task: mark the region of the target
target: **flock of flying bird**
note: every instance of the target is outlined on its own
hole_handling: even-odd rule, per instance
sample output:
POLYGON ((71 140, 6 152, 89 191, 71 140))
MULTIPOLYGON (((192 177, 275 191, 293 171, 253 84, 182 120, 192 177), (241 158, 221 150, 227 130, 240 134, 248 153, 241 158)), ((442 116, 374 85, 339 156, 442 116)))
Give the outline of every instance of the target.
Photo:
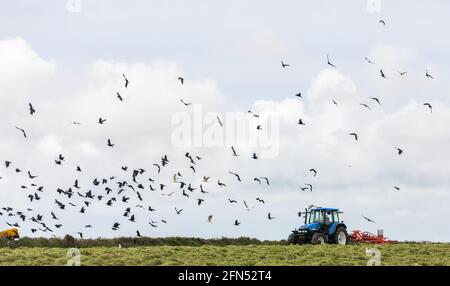
MULTIPOLYGON (((32 233, 43 232, 54 233, 55 229, 62 229, 63 225, 57 214, 68 209, 76 209, 79 213, 84 214, 96 203, 102 203, 110 207, 119 203, 124 205, 123 216, 129 222, 134 223, 137 219, 136 209, 140 209, 151 214, 157 211, 151 206, 144 206, 145 201, 141 193, 149 191, 153 192, 160 191, 162 196, 171 197, 176 191, 166 192, 167 184, 158 183, 152 178, 143 176, 149 171, 143 168, 131 169, 126 166, 122 166, 120 171, 128 174, 127 179, 119 179, 116 175, 108 178, 94 179, 88 191, 83 191, 77 178, 71 187, 58 188, 54 194, 56 198, 52 198, 56 210, 52 209, 47 215, 36 212, 30 207, 24 210, 20 210, 9 206, 0 207, 0 217, 6 217, 8 226, 20 228, 27 220, 33 223, 30 229, 32 233), (132 197, 141 203, 134 206, 127 205, 132 197), (112 187, 112 184, 118 188, 112 187)), ((212 184, 209 176, 203 176, 201 184, 194 187, 192 183, 183 181, 183 174, 176 172, 173 176, 173 183, 179 185, 180 195, 187 198, 196 197, 196 205, 201 206, 205 200, 205 195, 209 193, 206 189, 207 184, 212 184)), ((33 182, 27 185, 21 185, 21 189, 28 191, 27 198, 31 203, 41 200, 45 187, 36 183, 37 176, 26 170, 26 176, 33 182)), ((190 170, 195 174, 197 165, 203 157, 186 152, 185 157, 190 170)), ((153 164, 154 171, 159 175, 164 167, 170 163, 168 155, 163 155, 159 161, 153 164)), ((25 172, 11 161, 5 160, 4 167, 12 172, 20 174, 25 172)), ((162 224, 169 223, 166 219, 153 220, 150 218, 148 224, 155 228, 162 224)), ((258 184, 271 185, 268 177, 256 177, 252 180, 258 184)), ((66 157, 61 154, 54 160, 55 164, 61 166, 66 162, 66 157)), ((313 184, 304 184, 299 187, 300 191, 313 191, 313 184)), ((123 222, 111 222, 111 228, 114 232, 119 230, 123 222)), ((125 90, 129 87, 131 81, 122 73, 125 90)), ((229 171, 229 175, 234 176, 237 182, 242 182, 241 176, 235 172, 229 171)), ((29 102, 28 109, 31 116, 35 114, 37 109, 29 102)), ((16 128, 24 138, 28 139, 26 130, 17 126, 16 128)), ((327 53, 326 58, 328 67, 336 68, 327 53)), ((232 145, 230 155, 236 157, 241 156, 232 145)), ((183 215, 183 208, 174 207, 175 215, 183 215)), ((347 134, 353 137, 356 142, 360 139, 356 132, 351 132, 347 134)), ((227 187, 225 183, 217 178, 217 186, 221 188, 227 187)), ((285 69, 291 67, 286 61, 281 61, 281 67, 285 69)), ((105 145, 112 148, 116 145, 108 138, 105 145)), ((381 99, 372 96, 371 100, 381 106, 381 99)), ((107 123, 106 118, 99 117, 98 124, 102 125, 107 123)), ((315 178, 319 172, 312 167, 309 171, 315 178)), ((118 91, 116 94, 119 101, 123 102, 125 98, 118 91)), ((377 64, 366 56, 365 61, 372 66, 377 64)), ((394 145, 397 154, 402 155, 404 150, 394 145)), ((424 74, 427 79, 434 79, 427 69, 424 74)), ((246 200, 241 201, 246 210, 251 210, 246 200)), ((433 107, 429 102, 422 103, 432 112, 433 107)), ((264 199, 258 197, 254 200, 260 204, 265 204, 264 199)), ((256 118, 260 116, 249 109, 248 114, 256 118)), ((238 204, 237 200, 228 198, 228 204, 238 204)), ((276 218, 268 211, 266 219, 271 220, 276 218)), ((387 74, 380 68, 380 77, 387 78, 387 74)), ((371 107, 367 104, 361 102, 361 106, 371 111, 371 107)), ((256 161, 260 157, 254 152, 250 157, 256 161)), ((206 221, 213 224, 213 215, 209 215, 206 221)), ((184 86, 185 79, 180 76, 177 80, 184 86)), ((234 219, 234 225, 238 227, 241 223, 238 219, 234 219)), ((300 117, 297 123, 299 125, 306 125, 300 117)), ((192 104, 180 99, 183 105, 188 106, 192 104)), ((400 76, 405 76, 407 71, 398 71, 400 76)), ((365 220, 374 223, 375 221, 362 215, 365 220)), ((77 166, 75 172, 83 172, 81 167, 77 166)), ((218 124, 222 127, 224 123, 217 117, 218 124)), ((86 224, 83 228, 93 228, 92 224, 86 224)), ((300 92, 294 95, 299 98, 304 98, 300 92)), ((83 231, 79 230, 78 235, 83 239, 83 231)), ((262 130, 262 125, 257 125, 256 130, 262 130)), ((136 229, 136 236, 141 236, 141 232, 136 229)), ((339 105, 335 100, 331 98, 332 104, 339 105)), ((82 125, 79 121, 71 124, 82 125)), ((394 186, 395 190, 400 190, 399 186, 394 186)), ((386 25, 385 21, 380 20, 381 24, 386 25)))

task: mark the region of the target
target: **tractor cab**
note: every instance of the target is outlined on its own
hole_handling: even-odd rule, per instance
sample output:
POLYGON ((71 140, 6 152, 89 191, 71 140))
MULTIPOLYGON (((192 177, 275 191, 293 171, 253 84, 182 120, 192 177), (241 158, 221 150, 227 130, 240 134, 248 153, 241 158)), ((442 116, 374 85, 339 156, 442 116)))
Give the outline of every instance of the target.
POLYGON ((302 225, 289 236, 288 242, 293 244, 298 243, 310 243, 315 244, 332 243, 347 244, 348 236, 345 224, 340 220, 339 216, 342 212, 335 208, 314 208, 309 210, 305 208, 305 212, 299 212, 299 216, 304 216, 304 224, 302 225))

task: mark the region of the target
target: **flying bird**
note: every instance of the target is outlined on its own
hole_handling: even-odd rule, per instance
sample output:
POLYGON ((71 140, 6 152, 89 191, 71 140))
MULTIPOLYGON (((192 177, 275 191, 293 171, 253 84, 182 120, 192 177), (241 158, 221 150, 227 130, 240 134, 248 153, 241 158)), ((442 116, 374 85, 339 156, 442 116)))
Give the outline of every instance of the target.
POLYGON ((16 129, 22 132, 22 133, 25 139, 26 137, 27 139, 27 135, 24 129, 20 128, 16 126, 16 129))
POLYGON ((380 73, 381 77, 386 78, 387 78, 384 73, 382 69, 380 69, 380 73))
POLYGON ((212 222, 213 215, 209 215, 208 218, 207 222, 209 223, 213 223, 212 222))
POLYGON ((333 67, 334 68, 336 68, 335 65, 330 62, 329 56, 327 53, 327 64, 333 67))
POLYGON ((297 124, 300 125, 305 125, 305 124, 301 118, 299 119, 297 124))
POLYGON ((231 147, 232 151, 232 155, 236 157, 239 156, 236 152, 234 147, 232 145, 231 147))
POLYGON ((275 218, 276 217, 272 217, 270 211, 267 216, 268 219, 271 220, 275 218))
POLYGON ((237 179, 240 183, 241 181, 241 179, 239 175, 230 171, 229 172, 229 173, 235 176, 236 176, 237 179))
POLYGON ((359 104, 364 107, 365 107, 370 110, 372 109, 366 104, 359 104))
POLYGON ((126 77, 124 73, 123 76, 125 80, 125 88, 127 88, 129 84, 129 81, 126 77))
POLYGON ((184 99, 180 99, 181 102, 186 106, 188 106, 192 104, 193 103, 187 103, 182 100, 184 99))
POLYGON ((317 174, 317 171, 313 168, 312 167, 309 171, 314 173, 314 178, 317 174))
POLYGON ((178 79, 181 83, 183 86, 184 82, 184 78, 180 76, 179 78, 178 76, 178 79))
POLYGON ((289 67, 290 65, 286 63, 285 64, 282 60, 281 62, 282 68, 289 67))
POLYGON ((374 223, 376 222, 362 215, 363 218, 370 222, 374 223))
MULTIPOLYGON (((115 144, 112 144, 111 140, 109 138, 107 144, 109 147, 114 147, 115 144)), ((120 148, 119 147, 119 149, 120 149, 120 148)))
POLYGON ((30 102, 29 105, 29 109, 30 115, 32 115, 36 112, 32 104, 30 102))
POLYGON ((116 92, 117 96, 117 98, 121 101, 123 101, 123 99, 119 92, 116 92))
POLYGON ((398 151, 398 155, 401 155, 405 152, 403 150, 397 147, 393 147, 398 151))
POLYGON ((376 64, 372 61, 367 57, 365 57, 365 60, 370 64, 376 64))
POLYGON ((348 134, 354 137, 357 142, 358 140, 358 135, 355 133, 350 133, 348 134))
POLYGON ((104 119, 100 117, 98 120, 99 125, 100 124, 104 124, 107 120, 108 119, 104 119))
POLYGON ((429 103, 424 103, 423 105, 428 107, 429 108, 431 113, 432 113, 432 105, 429 103))
POLYGON ((371 97, 369 98, 375 101, 380 105, 381 105, 381 103, 379 99, 375 97, 371 97))
POLYGON ((401 76, 405 75, 407 72, 408 71, 400 72, 402 71, 398 71, 401 76))
POLYGON ((434 79, 434 77, 428 73, 428 70, 426 70, 426 77, 429 78, 434 79))
POLYGON ((385 21, 381 19, 380 21, 379 19, 379 23, 383 24, 384 27, 386 25, 385 21))

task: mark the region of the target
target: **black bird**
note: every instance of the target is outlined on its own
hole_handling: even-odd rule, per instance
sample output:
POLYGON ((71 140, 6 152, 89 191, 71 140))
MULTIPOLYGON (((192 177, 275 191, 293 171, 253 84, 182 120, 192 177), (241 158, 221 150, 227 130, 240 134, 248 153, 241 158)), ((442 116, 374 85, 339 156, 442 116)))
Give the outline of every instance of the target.
POLYGON ((269 186, 270 185, 269 182, 269 178, 265 177, 261 177, 259 178, 265 180, 267 185, 269 186))
POLYGON ((98 120, 99 125, 100 124, 104 124, 107 120, 108 119, 104 119, 100 117, 98 120))
POLYGON ((232 145, 231 147, 232 151, 232 155, 236 157, 239 156, 236 152, 234 147, 232 145))
POLYGON ((219 179, 218 181, 218 185, 222 187, 225 187, 227 185, 221 182, 220 181, 219 179))
POLYGON ((265 201, 259 198, 256 198, 257 201, 263 203, 264 205, 265 201))
POLYGON ((180 99, 181 102, 186 106, 188 106, 192 104, 193 103, 187 103, 182 100, 184 99, 180 99))
POLYGON ((426 77, 429 78, 434 79, 434 77, 428 73, 428 70, 426 70, 426 77))
POLYGON ((29 109, 30 115, 32 115, 36 112, 34 108, 30 102, 29 105, 29 109))
POLYGON ((284 63, 282 60, 281 62, 282 68, 288 67, 291 65, 284 63))
POLYGON ((363 218, 370 222, 374 223, 376 222, 362 215, 363 218))
POLYGON ((28 138, 27 137, 25 130, 16 126, 16 129, 20 130, 22 133, 24 137, 24 138, 28 138))
POLYGON ((129 81, 123 73, 123 76, 125 80, 125 88, 127 88, 129 84, 129 81))
POLYGON ((33 176, 30 171, 28 171, 28 175, 30 179, 38 178, 36 177, 38 176, 33 176))
POLYGON ((349 133, 349 135, 354 136, 355 140, 358 141, 358 135, 355 133, 349 133))
MULTIPOLYGON (((114 147, 115 144, 112 144, 111 140, 109 138, 107 144, 109 147, 114 147)), ((119 147, 119 149, 120 149, 120 148, 119 147)))
POLYGON ((178 210, 175 206, 175 210, 178 215, 182 213, 181 212, 184 210, 182 209, 178 210))
POLYGON ((394 189, 399 190, 401 189, 397 186, 394 186, 394 189))
POLYGON ((250 110, 249 109, 248 113, 252 114, 253 117, 258 118, 259 118, 259 115, 254 113, 250 110))
POLYGON ((233 200, 229 198, 229 200, 228 198, 229 203, 237 203, 237 201, 235 200, 233 200))
POLYGON ((216 117, 220 126, 223 127, 223 123, 219 117, 218 116, 216 117))
POLYGON ((234 225, 236 226, 238 226, 242 223, 237 220, 235 220, 234 225))
POLYGON ((312 167, 309 171, 314 173, 314 178, 317 174, 317 171, 313 168, 312 167))
POLYGON ((81 167, 77 166, 76 171, 81 172, 82 172, 82 171, 81 167))
POLYGON ((365 57, 365 60, 370 64, 376 64, 374 62, 369 59, 370 58, 365 57))
POLYGON ((384 73, 382 69, 380 69, 380 71, 381 77, 386 78, 387 78, 384 73))
POLYGON ((141 235, 138 229, 136 232, 137 237, 141 237, 141 235))
POLYGON ((299 119, 297 124, 300 125, 305 125, 305 124, 301 118, 299 119))
POLYGON ((336 68, 335 65, 330 62, 329 56, 327 53, 327 64, 333 67, 334 68, 336 68))
POLYGON ((380 21, 379 19, 379 23, 383 24, 384 27, 386 25, 385 21, 381 19, 380 21))
POLYGON ((398 71, 401 76, 405 75, 407 72, 408 71, 400 72, 402 71, 398 71))
POLYGON ((252 158, 256 160, 256 159, 260 158, 255 154, 257 153, 253 153, 252 158))
POLYGON ((364 107, 365 107, 370 110, 372 109, 366 104, 359 104, 364 107))
POLYGON ((240 183, 241 181, 241 180, 240 176, 236 173, 229 171, 229 173, 235 176, 236 176, 237 179, 240 183))
POLYGON ((5 161, 5 165, 7 169, 11 164, 13 162, 7 161, 5 161))
POLYGON ((302 96, 301 92, 299 92, 294 95, 297 97, 302 98, 302 96))
POLYGON ((119 92, 116 92, 117 96, 117 98, 121 101, 123 101, 123 99, 119 92))
POLYGON ((254 178, 254 181, 256 181, 260 184, 261 184, 261 180, 258 178, 254 178))
POLYGON ((203 199, 198 198, 197 201, 199 206, 200 204, 201 206, 201 203, 205 200, 203 199))
POLYGON ((393 147, 398 151, 398 155, 402 155, 402 153, 405 152, 401 149, 397 147, 393 147))
POLYGON ((431 113, 432 113, 432 105, 429 103, 424 103, 423 105, 428 107, 429 108, 431 113))
POLYGON ((181 83, 183 86, 184 82, 184 78, 182 77, 178 77, 178 79, 181 83))
POLYGON ((374 97, 371 97, 369 98, 375 101, 380 105, 381 105, 380 100, 378 98, 374 97))
POLYGON ((269 212, 267 217, 268 217, 269 220, 271 220, 275 218, 276 217, 272 217, 270 212, 269 212))

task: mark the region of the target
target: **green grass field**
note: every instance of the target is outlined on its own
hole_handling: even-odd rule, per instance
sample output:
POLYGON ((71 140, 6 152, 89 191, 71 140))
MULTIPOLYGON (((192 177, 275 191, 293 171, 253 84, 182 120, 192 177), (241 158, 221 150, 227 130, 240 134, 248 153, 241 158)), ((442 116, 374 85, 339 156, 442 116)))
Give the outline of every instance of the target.
MULTIPOLYGON (((345 246, 333 245, 323 245, 315 246, 311 245, 295 246, 280 245, 216 246, 148 246, 124 248, 112 247, 96 247, 80 249, 81 253, 81 265, 89 266, 112 265, 140 265, 144 266, 163 265, 219 265, 242 266, 275 265, 291 265, 296 266, 319 265, 354 265, 365 266, 370 257, 366 255, 366 248, 379 248, 381 255, 381 265, 405 265, 418 266, 443 265, 450 266, 450 244, 395 244, 393 245, 349 245, 345 246)), ((10 248, 0 248, 0 265, 66 265, 68 260, 67 255, 68 248, 18 247, 14 249, 10 248)))

